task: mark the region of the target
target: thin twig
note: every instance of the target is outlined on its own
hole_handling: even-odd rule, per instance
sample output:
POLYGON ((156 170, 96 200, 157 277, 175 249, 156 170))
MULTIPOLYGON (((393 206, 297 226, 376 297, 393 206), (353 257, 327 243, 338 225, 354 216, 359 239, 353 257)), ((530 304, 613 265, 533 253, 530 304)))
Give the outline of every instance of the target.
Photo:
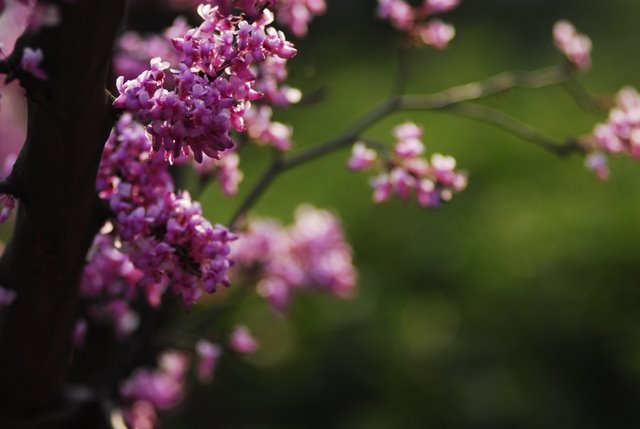
POLYGON ((522 88, 535 89, 560 84, 566 82, 567 76, 562 67, 551 67, 533 71, 526 71, 504 72, 482 81, 474 82, 454 87, 434 94, 424 95, 407 95, 402 97, 399 108, 403 110, 411 110, 440 109, 458 103, 475 100, 502 93, 515 88, 522 88))
POLYGON ((400 43, 398 49, 398 55, 396 75, 394 81, 391 94, 392 96, 401 95, 404 93, 409 82, 410 60, 410 56, 411 52, 406 44, 400 43))
POLYGON ((462 104, 451 105, 441 111, 448 112, 461 116, 495 125, 526 141, 530 142, 542 148, 559 156, 566 156, 575 151, 584 151, 574 140, 570 140, 565 143, 559 142, 525 123, 498 110, 474 104, 462 104))
POLYGON ((605 106, 601 103, 599 99, 587 91, 587 89, 582 86, 582 84, 571 75, 569 75, 566 81, 562 85, 563 87, 580 107, 590 112, 596 113, 600 113, 607 110, 605 106))
POLYGON ((228 224, 232 230, 236 230, 240 225, 246 212, 256 203, 263 193, 283 169, 282 163, 280 161, 274 160, 256 183, 253 188, 233 215, 228 224))
POLYGON ((398 109, 400 99, 397 97, 391 97, 383 103, 377 106, 358 120, 346 131, 340 136, 336 138, 300 151, 282 162, 281 170, 288 170, 341 148, 347 146, 357 140, 358 136, 364 131, 385 117, 398 109))

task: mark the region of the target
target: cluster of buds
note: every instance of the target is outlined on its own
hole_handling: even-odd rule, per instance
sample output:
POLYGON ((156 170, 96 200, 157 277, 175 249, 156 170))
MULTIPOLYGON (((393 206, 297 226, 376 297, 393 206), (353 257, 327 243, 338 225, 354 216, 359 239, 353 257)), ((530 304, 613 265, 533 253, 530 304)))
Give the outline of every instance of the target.
MULTIPOLYGON (((325 13, 326 9, 326 5, 325 0, 208 0, 207 3, 217 7, 224 15, 229 15, 235 12, 244 14, 251 19, 255 19, 263 8, 270 8, 274 13, 279 24, 290 29, 293 34, 298 37, 302 37, 306 36, 310 22, 317 16, 325 13)), ((177 9, 188 9, 196 7, 205 0, 166 0, 169 5, 177 9)))
POLYGON ((295 223, 287 228, 272 220, 258 220, 251 222, 247 232, 243 233, 233 247, 232 254, 236 264, 233 275, 257 284, 258 293, 265 297, 273 308, 283 312, 289 305, 295 291, 314 290, 324 291, 340 297, 349 297, 355 292, 356 272, 352 263, 352 250, 345 240, 339 220, 332 213, 309 206, 301 206, 295 211, 295 223))
POLYGON ((157 410, 170 410, 180 403, 185 395, 186 376, 188 372, 190 361, 187 354, 176 351, 170 351, 160 355, 158 368, 154 369, 141 368, 136 370, 133 374, 120 385, 119 393, 125 404, 124 418, 130 428, 153 429, 157 422, 157 410))
MULTIPOLYGON (((229 243, 236 237, 221 225, 213 225, 203 217, 200 205, 192 200, 186 192, 174 192, 173 182, 162 159, 148 155, 152 144, 142 126, 132 120, 131 115, 122 115, 105 148, 99 170, 97 184, 100 197, 107 201, 114 214, 113 230, 103 232, 114 237, 113 244, 130 259, 134 267, 143 274, 136 285, 143 289, 151 305, 159 305, 160 297, 169 283, 174 293, 181 296, 186 306, 190 307, 199 299, 203 292, 212 293, 219 284, 228 285, 227 269, 232 265, 229 243)), ((106 251, 94 252, 85 272, 85 290, 103 290, 110 287, 105 281, 104 267, 113 266, 117 276, 123 277, 122 269, 129 263, 116 258, 116 263, 100 261, 105 258, 113 259, 114 254, 106 251)), ((99 240, 100 244, 109 243, 105 240, 99 240)))
POLYGON ((591 57, 590 57, 592 45, 591 39, 587 36, 577 32, 573 24, 567 21, 563 20, 554 24, 553 31, 553 36, 556 47, 563 53, 570 64, 578 70, 585 70, 590 68, 591 64, 591 57))
MULTIPOLYGON (((187 377, 192 366, 196 377, 201 383, 208 383, 212 381, 225 348, 223 345, 211 341, 205 338, 201 338, 195 343, 193 352, 185 351, 169 350, 165 351, 159 356, 156 368, 141 367, 136 369, 128 378, 121 382, 118 392, 123 413, 123 419, 128 427, 139 429, 154 429, 157 425, 157 412, 172 410, 183 401, 186 395, 187 377)), ((239 354, 250 354, 257 350, 258 344, 247 327, 239 324, 233 328, 228 337, 228 349, 239 354)))
POLYGON ((414 123, 407 122, 398 126, 393 130, 396 142, 391 160, 380 160, 377 152, 361 142, 355 144, 347 166, 355 171, 374 169, 381 171, 371 182, 374 189, 373 199, 377 204, 386 201, 391 195, 395 195, 403 199, 407 199, 414 195, 421 206, 430 207, 436 207, 443 201, 449 201, 452 197, 454 192, 459 192, 465 189, 467 185, 467 177, 465 173, 456 170, 456 161, 453 157, 434 153, 429 160, 422 157, 425 150, 422 140, 423 130, 414 123))
MULTIPOLYGON (((114 73, 118 76, 122 76, 127 80, 132 80, 148 69, 150 60, 157 57, 161 58, 173 67, 177 67, 180 60, 179 54, 173 46, 172 41, 174 38, 181 37, 189 30, 188 24, 184 18, 179 17, 174 20, 172 25, 164 30, 161 34, 142 35, 134 31, 128 31, 121 35, 117 41, 117 51, 114 56, 113 61, 114 73)), ((166 86, 171 87, 173 81, 167 81, 166 86)))
POLYGON ((634 87, 624 87, 617 93, 614 107, 610 110, 607 121, 596 125, 590 140, 594 142, 595 150, 586 157, 586 167, 593 171, 602 180, 606 180, 609 175, 605 154, 616 154, 625 153, 634 159, 640 160, 640 94, 634 87))
POLYGON ((240 17, 222 15, 217 8, 210 5, 200 5, 197 10, 203 21, 201 25, 188 31, 183 37, 173 39, 173 45, 179 53, 180 61, 177 70, 172 70, 175 87, 172 91, 165 88, 166 70, 170 65, 159 58, 151 59, 151 70, 146 70, 135 79, 126 81, 121 76, 116 83, 120 94, 113 106, 135 113, 138 120, 147 124, 147 130, 153 138, 153 151, 163 153, 168 161, 187 154, 189 147, 197 162, 201 162, 204 155, 217 159, 220 153, 233 147, 230 130, 243 131, 245 126, 243 117, 250 101, 260 99, 263 95, 255 89, 256 77, 251 69, 253 65, 264 61, 273 55, 287 60, 295 55, 296 51, 292 44, 285 40, 284 34, 268 26, 274 19, 273 14, 267 9, 251 23, 240 17))
POLYGON ((392 26, 398 30, 406 33, 413 42, 428 45, 440 49, 445 48, 455 35, 455 29, 453 26, 433 17, 434 15, 444 13, 456 8, 459 4, 459 0, 424 0, 419 7, 413 7, 405 0, 378 0, 378 7, 377 11, 378 15, 381 19, 387 19, 391 22, 392 26))

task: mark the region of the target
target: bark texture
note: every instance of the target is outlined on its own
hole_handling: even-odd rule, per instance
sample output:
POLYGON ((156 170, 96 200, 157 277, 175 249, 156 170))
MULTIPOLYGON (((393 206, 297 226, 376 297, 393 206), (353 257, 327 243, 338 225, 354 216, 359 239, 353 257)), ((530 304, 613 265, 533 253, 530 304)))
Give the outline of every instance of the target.
POLYGON ((47 81, 39 81, 32 77, 17 75, 26 89, 29 100, 27 138, 9 181, 21 198, 14 233, 0 261, 0 285, 16 290, 17 298, 4 314, 0 329, 0 404, 2 415, 16 417, 38 415, 61 407, 65 380, 71 356, 70 340, 77 309, 80 277, 88 249, 104 217, 95 189, 95 179, 101 152, 112 124, 111 108, 105 90, 114 38, 123 16, 125 0, 78 0, 74 2, 59 1, 62 19, 59 26, 44 29, 35 36, 25 35, 18 40, 14 61, 24 46, 43 49, 45 57, 43 67, 50 77, 47 81))

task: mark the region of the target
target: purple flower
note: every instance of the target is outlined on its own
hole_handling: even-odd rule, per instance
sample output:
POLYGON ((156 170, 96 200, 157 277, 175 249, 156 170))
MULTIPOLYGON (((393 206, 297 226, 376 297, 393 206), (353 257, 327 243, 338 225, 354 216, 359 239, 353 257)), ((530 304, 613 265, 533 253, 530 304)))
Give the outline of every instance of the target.
POLYGON ((251 334, 250 330, 245 326, 241 325, 235 327, 230 335, 229 344, 232 350, 238 353, 243 354, 252 354, 258 349, 258 345, 255 339, 251 334))
MULTIPOLYGON (((152 151, 164 154, 165 159, 172 162, 191 150, 197 162, 202 162, 204 155, 217 159, 221 153, 234 146, 229 134, 231 130, 244 131, 245 127, 244 117, 250 102, 264 96, 256 88, 256 76, 251 67, 273 57, 288 59, 296 55, 296 49, 285 38, 283 33, 266 26, 273 21, 273 14, 267 9, 251 23, 241 17, 223 16, 216 7, 204 3, 197 8, 203 21, 200 26, 187 31, 184 35, 173 39, 173 45, 179 55, 178 68, 170 70, 175 86, 172 90, 166 88, 164 70, 169 66, 158 58, 152 60, 150 69, 143 71, 136 79, 125 81, 123 77, 118 79, 117 87, 120 94, 113 104, 136 114, 138 120, 143 122, 152 138, 152 151)), ((277 129, 277 137, 282 139, 282 129, 277 129)))
POLYGON ((555 23, 553 29, 554 42, 557 48, 563 53, 570 63, 574 65, 579 70, 585 70, 590 68, 591 64, 591 58, 590 56, 592 45, 591 39, 586 35, 578 33, 571 22, 563 20, 555 23))
POLYGON ((352 155, 347 164, 350 169, 356 171, 361 171, 369 168, 373 165, 377 158, 377 155, 375 151, 371 149, 366 147, 364 143, 360 142, 354 144, 352 151, 352 155))
POLYGON ((585 167, 589 170, 595 173, 599 180, 604 181, 608 180, 610 174, 606 157, 603 153, 599 152, 593 152, 585 157, 585 167))
POLYGON ((407 34, 409 40, 417 44, 423 44, 436 47, 438 49, 444 49, 455 35, 455 29, 452 25, 445 23, 438 19, 431 19, 434 14, 444 13, 456 8, 459 4, 459 0, 424 0, 421 6, 414 8, 409 3, 404 0, 378 0, 378 7, 377 11, 378 15, 381 19, 388 19, 394 28, 407 34))
POLYGON ((222 353, 222 348, 218 345, 212 343, 205 339, 201 339, 196 344, 196 353, 198 357, 197 376, 201 382, 210 382, 212 379, 219 359, 222 353))
POLYGON ((298 208, 295 213, 295 223, 286 229, 274 221, 262 220, 254 221, 234 246, 233 255, 237 262, 236 276, 248 276, 253 279, 258 278, 257 292, 266 299, 275 310, 283 311, 288 308, 296 291, 315 290, 326 292, 344 298, 352 296, 355 290, 357 276, 352 261, 352 250, 345 240, 339 220, 330 212, 305 205, 298 208))
POLYGON ((433 153, 430 162, 420 156, 424 153, 424 145, 422 141, 422 129, 413 123, 408 122, 394 127, 393 134, 397 140, 394 147, 393 158, 376 167, 381 172, 369 181, 374 190, 373 197, 374 202, 379 203, 385 202, 392 194, 404 200, 414 196, 422 207, 438 207, 441 202, 450 200, 455 192, 459 192, 465 189, 467 185, 467 177, 465 173, 456 170, 456 161, 453 157, 433 153))
POLYGON ((48 75, 42 70, 41 65, 43 58, 43 53, 41 49, 32 49, 25 46, 21 62, 21 66, 22 70, 33 75, 35 77, 42 80, 48 80, 48 75))
POLYGON ((290 28, 294 35, 298 37, 302 37, 306 35, 308 31, 308 24, 315 16, 323 14, 326 10, 326 4, 324 0, 278 0, 276 12, 277 19, 279 23, 290 28))
POLYGON ((134 403, 138 401, 145 401, 152 405, 155 409, 166 410, 173 408, 184 398, 184 392, 186 371, 188 367, 188 358, 183 354, 179 352, 165 352, 159 359, 160 364, 158 369, 153 370, 142 368, 135 371, 128 379, 121 383, 120 388, 120 395, 129 402, 134 403))
POLYGON ((417 26, 415 31, 418 33, 422 41, 427 45, 433 46, 438 49, 442 49, 446 48, 455 35, 455 28, 450 24, 445 23, 438 19, 433 19, 426 24, 417 26))

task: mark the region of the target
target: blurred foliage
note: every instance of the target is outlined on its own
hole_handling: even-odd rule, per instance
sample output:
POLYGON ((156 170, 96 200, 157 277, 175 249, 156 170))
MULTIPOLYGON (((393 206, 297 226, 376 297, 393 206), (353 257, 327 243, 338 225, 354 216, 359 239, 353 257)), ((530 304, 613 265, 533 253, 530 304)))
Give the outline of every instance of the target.
MULTIPOLYGON (((225 357, 213 385, 195 389, 183 409, 166 420, 166 428, 466 428, 631 428, 640 426, 640 290, 638 286, 640 247, 640 166, 627 158, 612 160, 612 180, 601 184, 584 169, 581 158, 560 159, 491 126, 438 113, 399 113, 375 126, 367 135, 391 143, 391 127, 409 118, 424 126, 427 150, 452 154, 470 174, 469 188, 440 210, 425 210, 412 203, 371 204, 367 177, 346 171, 347 150, 285 174, 270 189, 252 213, 289 220, 296 205, 307 200, 340 213, 353 246, 360 275, 360 295, 345 302, 318 295, 299 299, 286 319, 274 314, 258 299, 249 299, 229 320, 246 322, 262 340, 262 350, 252 358, 225 357)), ((459 33, 447 51, 420 50, 413 53, 408 93, 424 93, 487 77, 506 69, 536 69, 562 60, 551 43, 550 30, 556 19, 567 18, 594 40, 593 70, 578 78, 596 93, 613 93, 626 84, 640 86, 640 32, 635 30, 640 4, 636 1, 562 1, 468 0, 448 17, 459 33)), ((390 92, 396 64, 395 33, 373 17, 374 1, 329 2, 329 13, 312 24, 309 38, 299 42, 300 56, 292 62, 291 81, 308 93, 322 88, 329 94, 322 103, 279 113, 278 118, 293 124, 298 148, 330 139, 390 92)), ((590 132, 594 123, 605 117, 581 111, 560 87, 536 91, 518 90, 486 100, 487 105, 501 109, 561 139, 590 132)), ((243 166, 247 175, 242 191, 246 192, 269 160, 265 149, 251 148, 244 153, 243 166)), ((211 217, 224 221, 232 213, 235 203, 224 201, 211 186, 202 201, 211 217)))

